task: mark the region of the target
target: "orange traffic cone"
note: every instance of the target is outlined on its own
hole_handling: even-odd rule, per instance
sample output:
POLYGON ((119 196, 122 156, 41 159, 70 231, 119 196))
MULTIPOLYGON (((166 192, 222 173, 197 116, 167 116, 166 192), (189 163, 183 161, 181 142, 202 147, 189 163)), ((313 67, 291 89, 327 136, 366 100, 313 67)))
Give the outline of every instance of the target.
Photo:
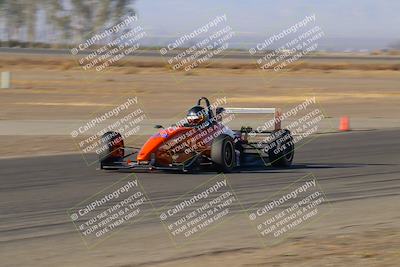
POLYGON ((339 130, 342 131, 349 131, 350 129, 349 121, 349 117, 347 116, 342 116, 340 120, 339 130))

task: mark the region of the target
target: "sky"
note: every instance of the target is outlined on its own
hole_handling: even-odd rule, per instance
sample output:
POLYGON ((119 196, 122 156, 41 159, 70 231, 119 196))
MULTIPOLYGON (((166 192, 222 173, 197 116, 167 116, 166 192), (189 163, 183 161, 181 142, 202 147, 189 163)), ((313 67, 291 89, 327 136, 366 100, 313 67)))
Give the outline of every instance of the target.
POLYGON ((251 0, 245 1, 228 0, 137 0, 134 5, 139 17, 139 22, 151 36, 158 38, 159 43, 164 38, 169 38, 193 31, 197 27, 206 23, 217 15, 227 14, 228 22, 240 38, 249 42, 255 42, 270 35, 283 30, 301 20, 308 15, 316 14, 316 24, 320 26, 325 33, 324 45, 329 49, 370 49, 385 48, 400 38, 400 0, 394 0, 280 0, 276 1, 263 0, 251 0))

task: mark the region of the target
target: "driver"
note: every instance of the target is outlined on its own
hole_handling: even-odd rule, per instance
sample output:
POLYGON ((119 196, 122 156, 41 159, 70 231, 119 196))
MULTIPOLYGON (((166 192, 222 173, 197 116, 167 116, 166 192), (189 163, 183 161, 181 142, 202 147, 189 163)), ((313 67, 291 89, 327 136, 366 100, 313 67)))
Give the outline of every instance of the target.
POLYGON ((207 118, 207 111, 202 107, 197 105, 193 107, 188 111, 186 119, 187 119, 188 126, 199 126, 206 122, 207 118))

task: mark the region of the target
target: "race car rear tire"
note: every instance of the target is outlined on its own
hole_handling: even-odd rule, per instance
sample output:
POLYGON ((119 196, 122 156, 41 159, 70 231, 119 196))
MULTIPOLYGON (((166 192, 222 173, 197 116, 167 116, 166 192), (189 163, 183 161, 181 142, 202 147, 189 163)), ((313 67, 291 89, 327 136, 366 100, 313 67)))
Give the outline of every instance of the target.
POLYGON ((276 167, 291 167, 294 156, 294 147, 293 138, 289 130, 285 129, 283 130, 279 130, 272 133, 276 135, 275 141, 272 142, 272 149, 269 149, 268 152, 269 159, 271 166, 276 167))
POLYGON ((211 158, 214 163, 219 171, 226 172, 231 172, 235 166, 235 157, 236 159, 235 151, 235 147, 233 139, 229 136, 225 134, 221 134, 216 138, 213 141, 211 149, 211 158))
POLYGON ((124 146, 124 142, 122 137, 120 133, 111 131, 104 133, 101 138, 101 150, 99 154, 99 160, 101 169, 103 169, 104 164, 105 165, 112 165, 114 162, 123 160, 124 154, 124 150, 122 149, 124 146))

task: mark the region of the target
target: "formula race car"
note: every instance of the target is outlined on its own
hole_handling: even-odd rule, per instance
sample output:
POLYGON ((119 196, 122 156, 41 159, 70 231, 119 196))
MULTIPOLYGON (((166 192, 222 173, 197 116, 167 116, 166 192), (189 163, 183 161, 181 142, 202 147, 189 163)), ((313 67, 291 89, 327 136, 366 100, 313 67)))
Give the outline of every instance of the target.
POLYGON ((188 111, 186 118, 167 128, 157 124, 158 132, 149 138, 147 142, 140 148, 136 148, 125 146, 123 136, 116 132, 106 132, 101 139, 102 145, 105 149, 98 155, 101 169, 162 170, 193 172, 203 169, 212 169, 223 172, 231 172, 238 169, 257 165, 266 166, 265 162, 275 167, 291 167, 294 155, 294 145, 293 138, 289 130, 280 128, 280 121, 278 109, 272 108, 226 108, 212 106, 207 98, 203 97, 198 100, 197 104, 188 111), (269 131, 254 130, 250 127, 242 126, 240 130, 231 130, 225 124, 237 114, 275 114, 274 125, 275 130, 269 131), (250 141, 256 137, 262 140, 250 141))

